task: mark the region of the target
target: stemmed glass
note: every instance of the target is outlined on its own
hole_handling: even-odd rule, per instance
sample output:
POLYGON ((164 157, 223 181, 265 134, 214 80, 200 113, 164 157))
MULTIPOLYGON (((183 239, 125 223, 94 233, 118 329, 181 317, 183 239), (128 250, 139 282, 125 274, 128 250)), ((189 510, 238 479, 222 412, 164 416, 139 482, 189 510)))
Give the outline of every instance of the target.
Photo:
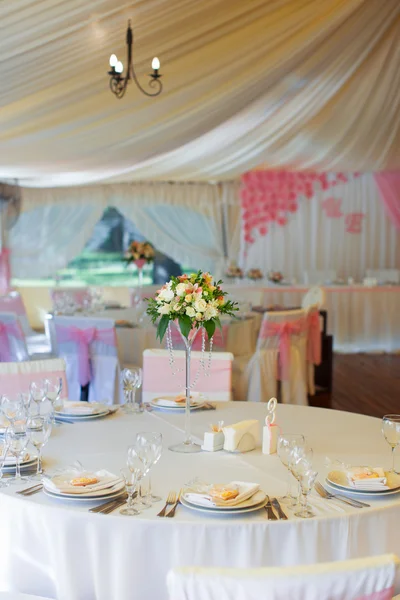
POLYGON ((135 469, 131 469, 130 467, 126 467, 120 470, 120 472, 125 484, 126 490, 128 494, 127 506, 120 510, 120 514, 128 516, 135 516, 141 513, 135 506, 133 499, 133 495, 138 485, 139 479, 139 472, 135 469))
POLYGON ((29 436, 26 427, 26 422, 24 425, 20 422, 17 427, 9 427, 4 435, 5 441, 9 449, 9 453, 16 458, 16 470, 15 477, 9 479, 11 484, 20 484, 29 481, 29 478, 21 477, 20 467, 21 459, 22 459, 29 441, 29 436))
POLYGON ((37 468, 36 474, 29 479, 41 480, 43 475, 42 460, 42 448, 48 441, 51 434, 52 426, 52 417, 40 417, 36 416, 28 420, 27 429, 31 442, 35 447, 38 453, 37 468))
POLYGON ((9 423, 12 424, 19 419, 23 418, 25 415, 25 411, 23 401, 19 398, 11 398, 5 395, 1 396, 0 405, 1 412, 6 418, 9 423))
POLYGON ((299 481, 301 490, 301 507, 299 511, 294 514, 301 518, 310 518, 315 516, 315 514, 312 510, 312 506, 308 504, 308 496, 312 490, 318 473, 312 469, 308 469, 302 473, 299 477, 299 481))
POLYGON ((279 500, 287 504, 291 504, 295 498, 291 491, 291 482, 289 464, 289 460, 290 454, 294 448, 305 446, 305 437, 300 434, 283 434, 279 436, 277 446, 277 453, 282 463, 287 469, 287 493, 279 500))
MULTIPOLYGON (((162 434, 153 432, 142 432, 137 434, 135 447, 139 456, 142 460, 145 466, 147 473, 159 461, 162 453, 162 434)), ((152 494, 150 473, 149 473, 147 498, 152 503, 162 501, 161 497, 152 494)))
POLYGON ((293 448, 289 455, 288 466, 291 472, 298 482, 298 489, 297 496, 293 500, 292 508, 296 509, 299 503, 299 499, 301 491, 300 479, 306 472, 310 471, 312 466, 313 450, 308 445, 303 445, 305 446, 293 448))
MULTIPOLYGON (((127 464, 129 469, 134 472, 138 485, 142 479, 147 473, 149 469, 140 454, 138 447, 133 445, 128 448, 127 459, 127 464)), ((138 493, 137 497, 134 504, 137 509, 142 510, 150 507, 151 503, 145 499, 142 500, 138 493)))
POLYGON ((62 389, 62 377, 56 377, 54 378, 48 378, 44 380, 45 398, 51 402, 53 414, 58 401, 59 401, 62 389))
POLYGON ((3 468, 8 454, 9 448, 5 438, 0 438, 0 488, 2 487, 6 487, 8 486, 8 482, 4 480, 3 479, 3 468))
POLYGON ((390 473, 397 474, 395 470, 395 451, 396 447, 400 444, 400 415, 393 414, 389 414, 384 416, 382 420, 382 432, 386 440, 391 447, 392 453, 392 467, 390 473))
POLYGON ((124 410, 127 412, 132 412, 136 413, 143 412, 143 407, 141 402, 136 403, 135 399, 136 395, 136 390, 140 388, 142 384, 142 369, 138 367, 139 368, 128 369, 124 369, 121 374, 121 378, 125 399, 124 410))
POLYGON ((30 393, 32 400, 36 403, 37 411, 37 415, 40 416, 40 403, 46 399, 46 391, 45 387, 44 382, 31 382, 30 387, 30 393))

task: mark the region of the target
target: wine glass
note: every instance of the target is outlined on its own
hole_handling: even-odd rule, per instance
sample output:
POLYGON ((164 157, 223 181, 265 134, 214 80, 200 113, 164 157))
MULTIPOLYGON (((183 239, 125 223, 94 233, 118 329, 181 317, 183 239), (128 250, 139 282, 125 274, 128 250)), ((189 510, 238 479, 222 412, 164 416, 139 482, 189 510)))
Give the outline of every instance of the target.
POLYGON ((6 418, 9 423, 12 424, 17 420, 23 418, 25 415, 25 410, 23 402, 20 397, 16 398, 12 398, 8 396, 1 396, 0 405, 1 412, 6 418))
MULTIPOLYGON (((149 471, 160 459, 162 452, 162 434, 154 432, 142 432, 137 434, 136 439, 136 447, 139 455, 148 466, 149 471)), ((148 488, 147 497, 152 503, 162 501, 161 497, 153 495, 152 492, 150 475, 149 473, 148 484, 148 488)))
POLYGON ((291 491, 291 485, 290 470, 288 466, 290 453, 294 448, 304 446, 305 444, 305 437, 301 434, 283 434, 278 437, 277 449, 277 453, 282 463, 287 469, 287 491, 285 495, 279 499, 284 503, 289 504, 296 498, 291 491))
POLYGON ((295 516, 302 518, 310 518, 315 516, 315 514, 312 510, 312 506, 308 504, 308 496, 312 490, 318 473, 311 469, 307 469, 300 474, 299 479, 300 486, 301 492, 301 507, 299 511, 295 513, 295 516))
POLYGON ((10 426, 6 431, 4 437, 9 449, 9 453, 16 458, 16 472, 14 477, 10 478, 10 484, 20 484, 29 481, 29 478, 21 477, 20 467, 21 459, 23 458, 29 439, 25 423, 25 428, 22 424, 15 427, 10 426))
MULTIPOLYGON (((144 475, 146 475, 149 470, 149 466, 143 459, 137 446, 133 445, 128 448, 127 459, 127 465, 130 470, 135 472, 136 480, 139 485, 144 475)), ((140 510, 150 508, 151 504, 147 501, 142 499, 138 493, 137 497, 134 503, 136 508, 140 510)))
POLYGON ((37 415, 40 416, 40 403, 46 399, 46 393, 45 386, 43 381, 39 382, 32 381, 30 385, 30 393, 32 400, 36 403, 37 411, 37 415))
POLYGON ((62 389, 62 377, 55 377, 53 378, 48 378, 44 380, 44 384, 45 394, 46 399, 50 401, 52 408, 53 414, 60 397, 62 389))
POLYGON ((137 470, 126 467, 119 470, 123 479, 128 496, 127 505, 120 510, 120 514, 128 516, 135 516, 141 513, 135 506, 133 499, 133 495, 137 487, 139 479, 137 470))
POLYGON ((3 469, 9 450, 8 443, 7 443, 5 438, 3 437, 4 438, 0 438, 0 488, 8 486, 8 482, 3 479, 3 469))
POLYGON ((135 412, 134 407, 134 402, 136 390, 137 374, 135 369, 124 369, 121 373, 121 379, 125 401, 125 403, 123 406, 123 410, 128 413, 135 412))
POLYGON ((382 420, 382 432, 386 440, 391 447, 392 453, 392 467, 390 473, 397 474, 395 470, 395 451, 396 447, 400 444, 400 415, 393 414, 389 414, 384 416, 382 420))
POLYGON ((35 447, 38 453, 37 468, 36 474, 30 479, 41 480, 43 473, 42 462, 42 447, 48 442, 52 428, 52 417, 40 417, 36 416, 28 420, 27 429, 31 442, 35 447))
POLYGON ((304 446, 293 448, 289 455, 288 466, 291 472, 298 482, 298 490, 296 498, 293 499, 293 504, 290 506, 295 509, 299 503, 299 499, 301 491, 300 484, 300 477, 307 471, 311 470, 313 455, 313 450, 309 446, 305 445, 304 446))

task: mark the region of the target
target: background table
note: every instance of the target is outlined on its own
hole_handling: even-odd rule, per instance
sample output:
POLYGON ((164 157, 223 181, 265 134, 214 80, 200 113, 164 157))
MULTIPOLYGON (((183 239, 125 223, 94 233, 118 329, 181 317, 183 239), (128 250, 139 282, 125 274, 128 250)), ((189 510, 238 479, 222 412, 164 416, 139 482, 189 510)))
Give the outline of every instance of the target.
MULTIPOLYGON (((316 497, 312 500, 319 517, 307 520, 267 521, 265 511, 228 518, 205 516, 179 506, 174 519, 160 519, 155 516, 162 505, 158 504, 136 517, 89 514, 87 506, 59 502, 40 494, 25 498, 15 495, 15 490, 9 488, 0 492, 0 588, 33 593, 60 600, 166 600, 165 576, 171 567, 183 565, 254 567, 270 565, 292 565, 335 560, 392 552, 400 555, 400 539, 396 525, 400 517, 400 495, 371 502, 371 508, 362 510, 331 503, 316 497)), ((106 419, 57 428, 44 450, 45 468, 64 466, 79 458, 88 469, 106 468, 116 472, 124 463, 126 450, 138 431, 160 431, 163 435, 165 448, 181 439, 184 415, 156 412, 130 416, 118 413, 106 419)), ((380 420, 353 414, 306 407, 279 405, 278 422, 284 432, 304 432, 315 453, 315 465, 323 482, 326 471, 325 456, 357 464, 389 467, 391 451, 381 435, 380 420)), ((286 472, 276 455, 265 456, 258 450, 240 456, 223 452, 182 455, 165 451, 152 476, 153 489, 165 498, 169 490, 179 491, 182 485, 196 476, 206 481, 223 482, 242 480, 259 482, 264 490, 273 497, 283 494, 286 488, 286 472)), ((265 418, 265 405, 235 402, 218 404, 218 410, 192 413, 193 432, 200 437, 210 422, 222 419, 227 423, 249 418, 265 418)))

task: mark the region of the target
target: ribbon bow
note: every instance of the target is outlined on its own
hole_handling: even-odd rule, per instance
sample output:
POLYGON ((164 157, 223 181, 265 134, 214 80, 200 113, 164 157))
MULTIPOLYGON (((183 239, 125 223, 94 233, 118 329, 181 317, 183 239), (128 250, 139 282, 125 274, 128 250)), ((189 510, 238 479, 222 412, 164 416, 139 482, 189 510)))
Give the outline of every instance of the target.
POLYGON ((290 376, 290 336, 302 333, 306 328, 306 322, 304 318, 301 318, 293 321, 286 321, 279 323, 275 323, 268 320, 264 320, 262 326, 260 336, 264 339, 270 337, 278 337, 279 362, 280 370, 281 380, 288 381, 290 376))
POLYGON ((13 322, 8 323, 0 322, 0 362, 12 362, 12 356, 10 343, 9 336, 12 336, 18 339, 23 339, 23 335, 17 323, 13 322))
POLYGON ((313 310, 308 314, 307 319, 308 330, 307 347, 307 359, 311 364, 318 365, 321 363, 321 341, 320 320, 320 316, 318 310, 313 310))

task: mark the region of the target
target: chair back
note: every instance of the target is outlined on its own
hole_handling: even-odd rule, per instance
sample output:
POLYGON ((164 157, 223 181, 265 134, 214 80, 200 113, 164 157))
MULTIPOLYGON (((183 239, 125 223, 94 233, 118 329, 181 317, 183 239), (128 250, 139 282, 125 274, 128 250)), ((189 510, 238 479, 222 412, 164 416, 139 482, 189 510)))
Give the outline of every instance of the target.
POLYGON ((400 270, 396 269, 368 269, 366 272, 366 277, 372 279, 376 279, 379 283, 396 284, 400 284, 400 270))
POLYGON ((307 285, 312 285, 331 284, 335 282, 337 278, 337 272, 334 270, 310 270, 304 272, 304 283, 307 285))
POLYGON ((19 393, 27 393, 31 382, 39 379, 54 378, 62 378, 62 387, 61 398, 68 398, 68 391, 66 377, 66 368, 65 361, 61 359, 49 359, 45 360, 22 362, 0 363, 1 390, 5 395, 13 396, 19 393))
POLYGON ((85 317, 62 317, 56 316, 47 323, 53 329, 57 355, 66 360, 68 385, 72 399, 80 399, 80 388, 90 383, 89 394, 89 400, 113 403, 115 395, 115 382, 117 373, 118 359, 117 339, 113 320, 109 319, 85 317))
POLYGON ((319 309, 319 310, 323 308, 326 304, 326 294, 324 289, 318 286, 312 286, 302 298, 301 307, 306 310, 310 309, 311 307, 315 307, 319 309))
POLYGON ((274 567, 253 569, 223 568, 177 568, 168 572, 167 583, 170 600, 229 600, 235 598, 243 600, 322 600, 392 600, 394 592, 394 585, 399 562, 397 557, 389 554, 380 556, 295 567, 274 567))
POLYGON ((0 362, 14 362, 27 361, 29 360, 29 356, 24 335, 21 324, 17 315, 13 313, 2 312, 0 315, 0 362))
POLYGON ((25 336, 31 335, 34 333, 31 328, 28 319, 24 303, 20 294, 15 291, 13 291, 8 294, 4 296, 0 296, 0 312, 13 313, 18 316, 20 322, 25 336))
MULTIPOLYGON (((169 350, 148 349, 143 352, 143 401, 148 402, 159 396, 166 395, 176 395, 184 392, 185 386, 185 351, 173 351, 175 363, 171 368, 169 350)), ((232 367, 233 357, 232 353, 222 352, 212 353, 209 374, 205 374, 202 369, 201 362, 203 356, 202 352, 193 351, 191 355, 191 383, 196 378, 196 374, 200 371, 198 381, 192 390, 207 394, 211 400, 231 400, 232 376, 232 367)), ((204 356, 205 367, 208 368, 208 352, 204 356)))

